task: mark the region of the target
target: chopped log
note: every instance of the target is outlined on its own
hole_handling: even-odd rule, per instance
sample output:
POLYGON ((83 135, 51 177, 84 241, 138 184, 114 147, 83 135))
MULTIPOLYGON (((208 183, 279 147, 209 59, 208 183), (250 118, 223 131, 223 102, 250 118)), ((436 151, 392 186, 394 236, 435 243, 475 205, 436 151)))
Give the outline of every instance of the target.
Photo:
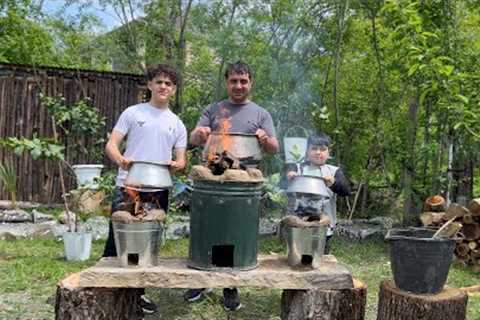
POLYGON ((466 257, 467 257, 470 250, 470 249, 467 243, 461 243, 456 246, 455 251, 457 255, 457 256, 466 257))
POLYGON ((480 216, 480 198, 476 198, 478 199, 473 199, 469 204, 468 208, 472 215, 476 216, 480 216))
POLYGON ((79 287, 79 278, 78 274, 74 274, 61 281, 57 286, 55 310, 55 320, 88 320, 92 319, 101 320, 119 320, 142 319, 143 313, 140 307, 140 296, 142 293, 142 289, 122 288, 87 288, 79 287))
POLYGON ((392 281, 383 281, 380 286, 378 306, 377 320, 399 320, 412 319, 433 320, 462 320, 466 319, 466 308, 468 299, 468 295, 464 291, 453 288, 446 288, 441 292, 437 294, 420 295, 400 290, 393 285, 392 281))
POLYGON ((475 240, 480 238, 480 225, 478 224, 465 224, 462 228, 462 232, 467 240, 475 240))
POLYGON ((436 225, 442 222, 442 220, 445 214, 445 212, 425 212, 420 215, 420 219, 424 227, 425 226, 436 225))
POLYGON ((472 214, 468 214, 464 215, 462 219, 464 224, 470 224, 474 223, 473 217, 472 214))
POLYGON ((457 222, 452 222, 447 225, 445 223, 444 228, 444 229, 440 231, 438 235, 444 238, 449 238, 453 237, 461 230, 462 226, 463 225, 457 222))
POLYGON ((446 208, 446 204, 445 200, 442 196, 438 195, 428 197, 425 201, 425 207, 426 211, 440 212, 444 212, 446 208))
POLYGON ((469 249, 473 251, 474 250, 475 250, 478 246, 477 242, 473 241, 469 241, 468 244, 469 249))
POLYGON ((312 320, 363 320, 365 317, 365 311, 367 291, 367 286, 360 281, 354 278, 354 288, 350 289, 334 290, 284 290, 282 294, 281 303, 281 320, 287 320, 307 319, 312 320))
POLYGON ((455 217, 460 218, 458 217, 463 217, 464 215, 469 213, 468 209, 461 205, 454 203, 452 203, 448 208, 443 218, 445 220, 449 220, 455 217))

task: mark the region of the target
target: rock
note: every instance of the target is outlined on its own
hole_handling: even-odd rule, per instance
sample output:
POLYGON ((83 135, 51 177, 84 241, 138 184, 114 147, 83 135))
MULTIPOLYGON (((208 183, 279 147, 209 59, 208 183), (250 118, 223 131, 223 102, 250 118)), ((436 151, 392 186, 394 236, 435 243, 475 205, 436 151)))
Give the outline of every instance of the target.
POLYGON ((70 198, 69 200, 71 208, 77 211, 82 212, 87 212, 87 213, 96 211, 100 206, 102 202, 105 198, 105 192, 101 191, 92 190, 87 188, 79 188, 69 192, 70 198))
POLYGON ((50 221, 36 224, 32 223, 6 223, 0 224, 0 233, 8 233, 16 238, 16 239, 35 238, 55 235, 54 230, 55 226, 57 225, 55 221, 50 221))
POLYGON ((168 224, 167 227, 165 234, 166 239, 172 240, 176 240, 185 237, 189 236, 190 231, 189 228, 189 222, 174 222, 168 224))
POLYGON ((76 215, 75 213, 71 211, 67 214, 66 211, 63 211, 59 216, 59 221, 61 224, 68 225, 69 223, 72 225, 74 225, 76 220, 76 215))
POLYGON ((188 211, 190 208, 192 189, 192 187, 186 184, 177 182, 174 185, 171 198, 171 201, 176 204, 177 209, 180 210, 188 211))
POLYGON ((385 237, 387 230, 391 228, 394 224, 394 220, 388 217, 377 217, 369 220, 367 219, 356 219, 351 221, 345 220, 340 220, 337 224, 335 231, 336 233, 349 239, 357 240, 376 239, 382 239, 385 237))
POLYGON ((259 235, 264 236, 274 235, 278 233, 277 232, 279 224, 279 219, 260 219, 259 228, 259 235))
POLYGON ((29 213, 21 209, 9 209, 11 210, 6 210, 0 211, 0 222, 31 222, 32 220, 32 215, 29 213))
POLYGON ((5 231, 1 232, 0 233, 0 240, 3 240, 12 241, 17 239, 17 237, 13 234, 9 232, 5 231))
POLYGON ((92 233, 92 240, 106 239, 108 235, 109 225, 109 220, 107 217, 101 216, 96 216, 89 218, 85 223, 81 225, 81 228, 92 233))
POLYGON ((45 214, 35 209, 33 209, 31 215, 32 213, 32 218, 34 223, 38 223, 55 220, 55 218, 53 215, 49 214, 45 214))

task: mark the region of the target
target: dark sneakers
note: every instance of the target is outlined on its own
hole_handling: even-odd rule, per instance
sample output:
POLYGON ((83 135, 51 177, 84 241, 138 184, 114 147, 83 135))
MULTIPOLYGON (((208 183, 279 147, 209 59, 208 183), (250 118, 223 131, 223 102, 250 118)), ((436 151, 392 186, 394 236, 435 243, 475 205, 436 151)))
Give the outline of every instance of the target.
POLYGON ((143 294, 140 298, 140 305, 145 315, 146 314, 152 314, 158 311, 158 308, 156 304, 149 299, 144 295, 143 294))
POLYGON ((198 289, 190 289, 186 291, 183 295, 185 301, 189 302, 193 302, 199 300, 204 295, 213 291, 212 290, 211 288, 200 288, 198 289))
POLYGON ((223 299, 224 307, 225 309, 229 311, 234 311, 238 310, 243 306, 240 302, 238 291, 236 288, 228 289, 230 288, 224 288, 223 291, 224 301, 223 299))

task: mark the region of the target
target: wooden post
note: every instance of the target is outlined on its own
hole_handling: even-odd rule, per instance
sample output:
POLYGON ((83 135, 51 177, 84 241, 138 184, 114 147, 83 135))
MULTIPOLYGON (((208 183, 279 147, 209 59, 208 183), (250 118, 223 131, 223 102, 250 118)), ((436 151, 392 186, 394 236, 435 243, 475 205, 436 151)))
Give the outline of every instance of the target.
POLYGON ((62 320, 134 320, 143 318, 143 312, 140 307, 140 301, 141 289, 123 288, 84 288, 78 286, 79 278, 78 274, 73 274, 60 282, 57 288, 55 310, 55 320, 62 320))
POLYGON ((441 292, 437 294, 415 294, 401 290, 395 287, 391 281, 383 281, 380 286, 377 320, 412 320, 416 319, 429 320, 462 320, 466 319, 466 309, 468 298, 467 294, 460 289, 446 288, 441 292))
POLYGON ((321 290, 317 289, 307 290, 284 290, 282 294, 281 303, 281 320, 288 320, 306 319, 311 320, 363 320, 365 316, 365 311, 367 291, 367 286, 357 279, 353 279, 354 284, 354 288, 350 289, 332 290, 321 290))

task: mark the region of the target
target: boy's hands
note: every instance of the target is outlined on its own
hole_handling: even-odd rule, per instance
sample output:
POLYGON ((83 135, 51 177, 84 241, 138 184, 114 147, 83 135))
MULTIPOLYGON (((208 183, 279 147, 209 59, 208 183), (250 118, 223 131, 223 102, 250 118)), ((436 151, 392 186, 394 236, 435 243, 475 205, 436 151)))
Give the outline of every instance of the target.
POLYGON ((335 182, 335 180, 333 176, 324 176, 323 179, 324 180, 327 187, 331 187, 335 182))
POLYGON ((290 171, 287 173, 287 177, 290 181, 291 180, 298 175, 297 174, 295 171, 290 171))

